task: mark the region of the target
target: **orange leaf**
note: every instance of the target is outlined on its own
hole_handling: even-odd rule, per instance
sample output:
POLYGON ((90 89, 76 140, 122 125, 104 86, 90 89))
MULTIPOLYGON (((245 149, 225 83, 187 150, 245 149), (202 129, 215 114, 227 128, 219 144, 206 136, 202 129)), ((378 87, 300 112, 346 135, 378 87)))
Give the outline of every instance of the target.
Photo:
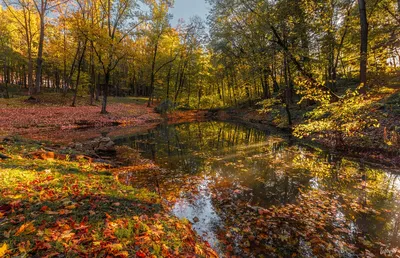
POLYGON ((145 253, 141 251, 137 251, 136 254, 136 256, 142 258, 146 257, 146 254, 145 253))
POLYGON ((33 224, 33 220, 32 222, 29 222, 24 224, 18 229, 14 235, 14 236, 18 236, 22 234, 29 234, 35 231, 36 230, 33 224))

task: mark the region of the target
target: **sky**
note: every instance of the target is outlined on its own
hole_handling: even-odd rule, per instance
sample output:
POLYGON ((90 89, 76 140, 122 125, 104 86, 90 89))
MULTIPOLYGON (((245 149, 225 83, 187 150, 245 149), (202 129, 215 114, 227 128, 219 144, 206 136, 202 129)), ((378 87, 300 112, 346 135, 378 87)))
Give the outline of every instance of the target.
POLYGON ((174 8, 170 9, 170 13, 173 14, 173 18, 171 22, 172 26, 176 26, 178 24, 178 20, 182 18, 186 21, 189 21, 190 18, 196 15, 199 16, 204 20, 206 19, 208 12, 208 4, 204 1, 206 0, 175 0, 174 8))

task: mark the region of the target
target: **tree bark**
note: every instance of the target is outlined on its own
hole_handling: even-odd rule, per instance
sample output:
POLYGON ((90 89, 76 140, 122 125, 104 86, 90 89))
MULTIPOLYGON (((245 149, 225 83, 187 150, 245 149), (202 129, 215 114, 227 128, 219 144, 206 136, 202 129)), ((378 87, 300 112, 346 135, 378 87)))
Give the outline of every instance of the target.
POLYGON ((85 40, 81 56, 80 57, 78 64, 78 69, 77 74, 76 85, 74 90, 74 94, 73 101, 71 105, 73 107, 75 107, 76 103, 77 94, 79 85, 81 69, 82 64, 86 50, 86 46, 87 42, 85 40))
POLYGON ((108 71, 105 75, 105 84, 103 86, 103 94, 102 105, 101 114, 106 114, 108 113, 106 109, 107 105, 108 92, 109 88, 110 74, 108 71))
POLYGON ((366 5, 365 0, 358 0, 360 16, 361 33, 360 56, 360 82, 362 86, 360 90, 361 93, 366 93, 367 81, 367 70, 368 48, 368 24, 366 10, 366 5))
MULTIPOLYGON (((43 6, 41 11, 40 14, 40 32, 38 48, 38 49, 37 63, 36 72, 35 93, 40 93, 42 75, 43 55, 44 34, 45 26, 44 20, 45 18, 45 12, 43 8, 46 8, 43 6)), ((42 5, 44 4, 42 1, 42 5)))
POLYGON ((295 57, 289 50, 282 40, 274 26, 270 25, 270 27, 273 33, 277 40, 277 44, 281 47, 286 54, 287 56, 297 69, 311 84, 321 88, 321 89, 329 94, 331 98, 331 101, 338 101, 340 98, 329 88, 317 82, 310 72, 306 71, 295 57))
POLYGON ((159 35, 155 44, 154 48, 154 52, 152 62, 151 74, 150 91, 148 102, 148 105, 146 106, 150 107, 153 96, 154 91, 155 75, 155 68, 157 55, 158 49, 158 40, 161 35, 159 35))

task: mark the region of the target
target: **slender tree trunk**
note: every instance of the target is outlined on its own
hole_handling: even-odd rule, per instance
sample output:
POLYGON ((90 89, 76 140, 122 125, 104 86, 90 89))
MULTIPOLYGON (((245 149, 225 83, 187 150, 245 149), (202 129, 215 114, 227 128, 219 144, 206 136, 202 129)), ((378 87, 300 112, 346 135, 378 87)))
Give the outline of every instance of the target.
POLYGON ((100 72, 97 76, 97 78, 95 88, 95 101, 99 101, 100 100, 99 96, 100 96, 101 89, 100 80, 100 72))
POLYGON ((64 22, 63 37, 63 94, 66 94, 67 92, 67 65, 66 48, 66 37, 65 28, 65 24, 64 22))
POLYGON ((56 69, 55 74, 55 86, 57 91, 61 90, 60 89, 60 73, 58 69, 56 69))
POLYGON ((151 74, 150 91, 148 103, 148 105, 146 106, 150 107, 152 98, 154 93, 155 74, 155 68, 157 55, 158 49, 158 39, 155 45, 153 57, 152 63, 151 74))
POLYGON ((185 72, 187 65, 187 61, 185 61, 183 67, 182 66, 182 71, 179 73, 178 71, 178 77, 176 78, 180 80, 177 80, 178 85, 177 85, 175 94, 174 99, 174 106, 178 105, 177 104, 177 102, 182 86, 183 88, 185 77, 185 72))
POLYGON ((91 48, 90 57, 90 76, 91 80, 90 93, 90 105, 93 105, 94 103, 94 98, 96 86, 96 79, 95 68, 94 61, 93 48, 91 48))
POLYGON ((108 113, 106 109, 107 107, 107 102, 109 86, 110 77, 110 73, 108 70, 105 74, 105 84, 103 86, 103 96, 102 105, 101 114, 106 114, 108 113))
POLYGON ((290 109, 290 102, 291 95, 290 90, 291 92, 289 73, 289 64, 287 54, 286 56, 286 52, 284 55, 284 77, 286 86, 282 98, 283 102, 285 105, 285 110, 287 114, 288 121, 288 125, 291 126, 292 125, 292 121, 290 109))
MULTIPOLYGON (((42 7, 42 10, 40 14, 40 32, 38 50, 36 74, 35 92, 40 94, 41 82, 42 76, 43 54, 44 34, 45 26, 44 21, 45 17, 45 13, 43 9, 46 7, 42 7)), ((43 2, 42 5, 44 4, 43 2)))
POLYGON ((201 100, 202 96, 202 90, 200 87, 198 90, 198 105, 197 109, 200 109, 201 100))
POLYGON ((366 10, 366 5, 365 0, 358 0, 360 16, 361 34, 360 56, 360 83, 362 84, 362 88, 360 90, 361 93, 366 93, 367 81, 367 71, 368 49, 368 24, 366 10))
POLYGON ((31 51, 28 51, 28 82, 29 94, 32 95, 36 92, 35 91, 33 85, 33 61, 30 53, 29 52, 31 51))
POLYGON ((76 83, 74 91, 74 95, 72 104, 70 105, 75 108, 77 95, 79 85, 81 69, 82 64, 85 54, 86 50, 86 46, 87 42, 85 40, 84 44, 80 58, 78 63, 78 67, 76 83))
POLYGON ((263 90, 263 94, 265 99, 269 99, 271 96, 269 87, 268 74, 267 69, 263 69, 262 79, 260 80, 262 80, 263 90))
MULTIPOLYGON (((190 103, 191 87, 190 74, 189 72, 188 74, 188 90, 187 94, 188 92, 187 99, 187 107, 190 108, 190 103)), ((190 68, 189 66, 189 71, 190 73, 190 68)))
POLYGON ((5 89, 4 98, 8 99, 9 97, 8 89, 8 85, 9 79, 7 75, 8 71, 7 66, 7 60, 5 57, 4 62, 4 72, 3 81, 5 89))
POLYGON ((167 76, 167 91, 166 96, 168 102, 170 95, 169 97, 170 93, 170 84, 172 65, 170 65, 167 76))

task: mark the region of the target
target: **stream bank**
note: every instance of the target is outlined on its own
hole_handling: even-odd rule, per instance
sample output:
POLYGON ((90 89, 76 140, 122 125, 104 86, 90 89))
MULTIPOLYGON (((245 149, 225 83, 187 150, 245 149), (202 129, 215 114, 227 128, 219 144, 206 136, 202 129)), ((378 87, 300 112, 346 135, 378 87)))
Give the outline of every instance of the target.
MULTIPOLYGON (((322 138, 311 135, 298 140, 315 147, 325 149, 331 152, 363 159, 368 162, 376 163, 389 168, 400 168, 400 140, 393 145, 387 145, 384 141, 386 127, 381 128, 372 128, 374 140, 372 143, 365 144, 368 139, 360 139, 357 141, 341 141, 339 145, 335 140, 330 137, 322 138)), ((214 120, 240 123, 262 130, 275 130, 290 134, 293 131, 291 127, 278 125, 272 116, 267 113, 260 113, 257 109, 248 108, 244 109, 219 109, 199 112, 203 117, 214 120)), ((392 118, 393 121, 399 123, 400 119, 399 120, 392 118)), ((323 134, 329 135, 329 132, 323 132, 319 134, 323 134)), ((382 125, 388 122, 382 121, 382 125)), ((297 120, 297 124, 301 123, 297 120)), ((366 131, 371 130, 367 128, 366 131)), ((395 127, 393 124, 391 127, 395 127)))

